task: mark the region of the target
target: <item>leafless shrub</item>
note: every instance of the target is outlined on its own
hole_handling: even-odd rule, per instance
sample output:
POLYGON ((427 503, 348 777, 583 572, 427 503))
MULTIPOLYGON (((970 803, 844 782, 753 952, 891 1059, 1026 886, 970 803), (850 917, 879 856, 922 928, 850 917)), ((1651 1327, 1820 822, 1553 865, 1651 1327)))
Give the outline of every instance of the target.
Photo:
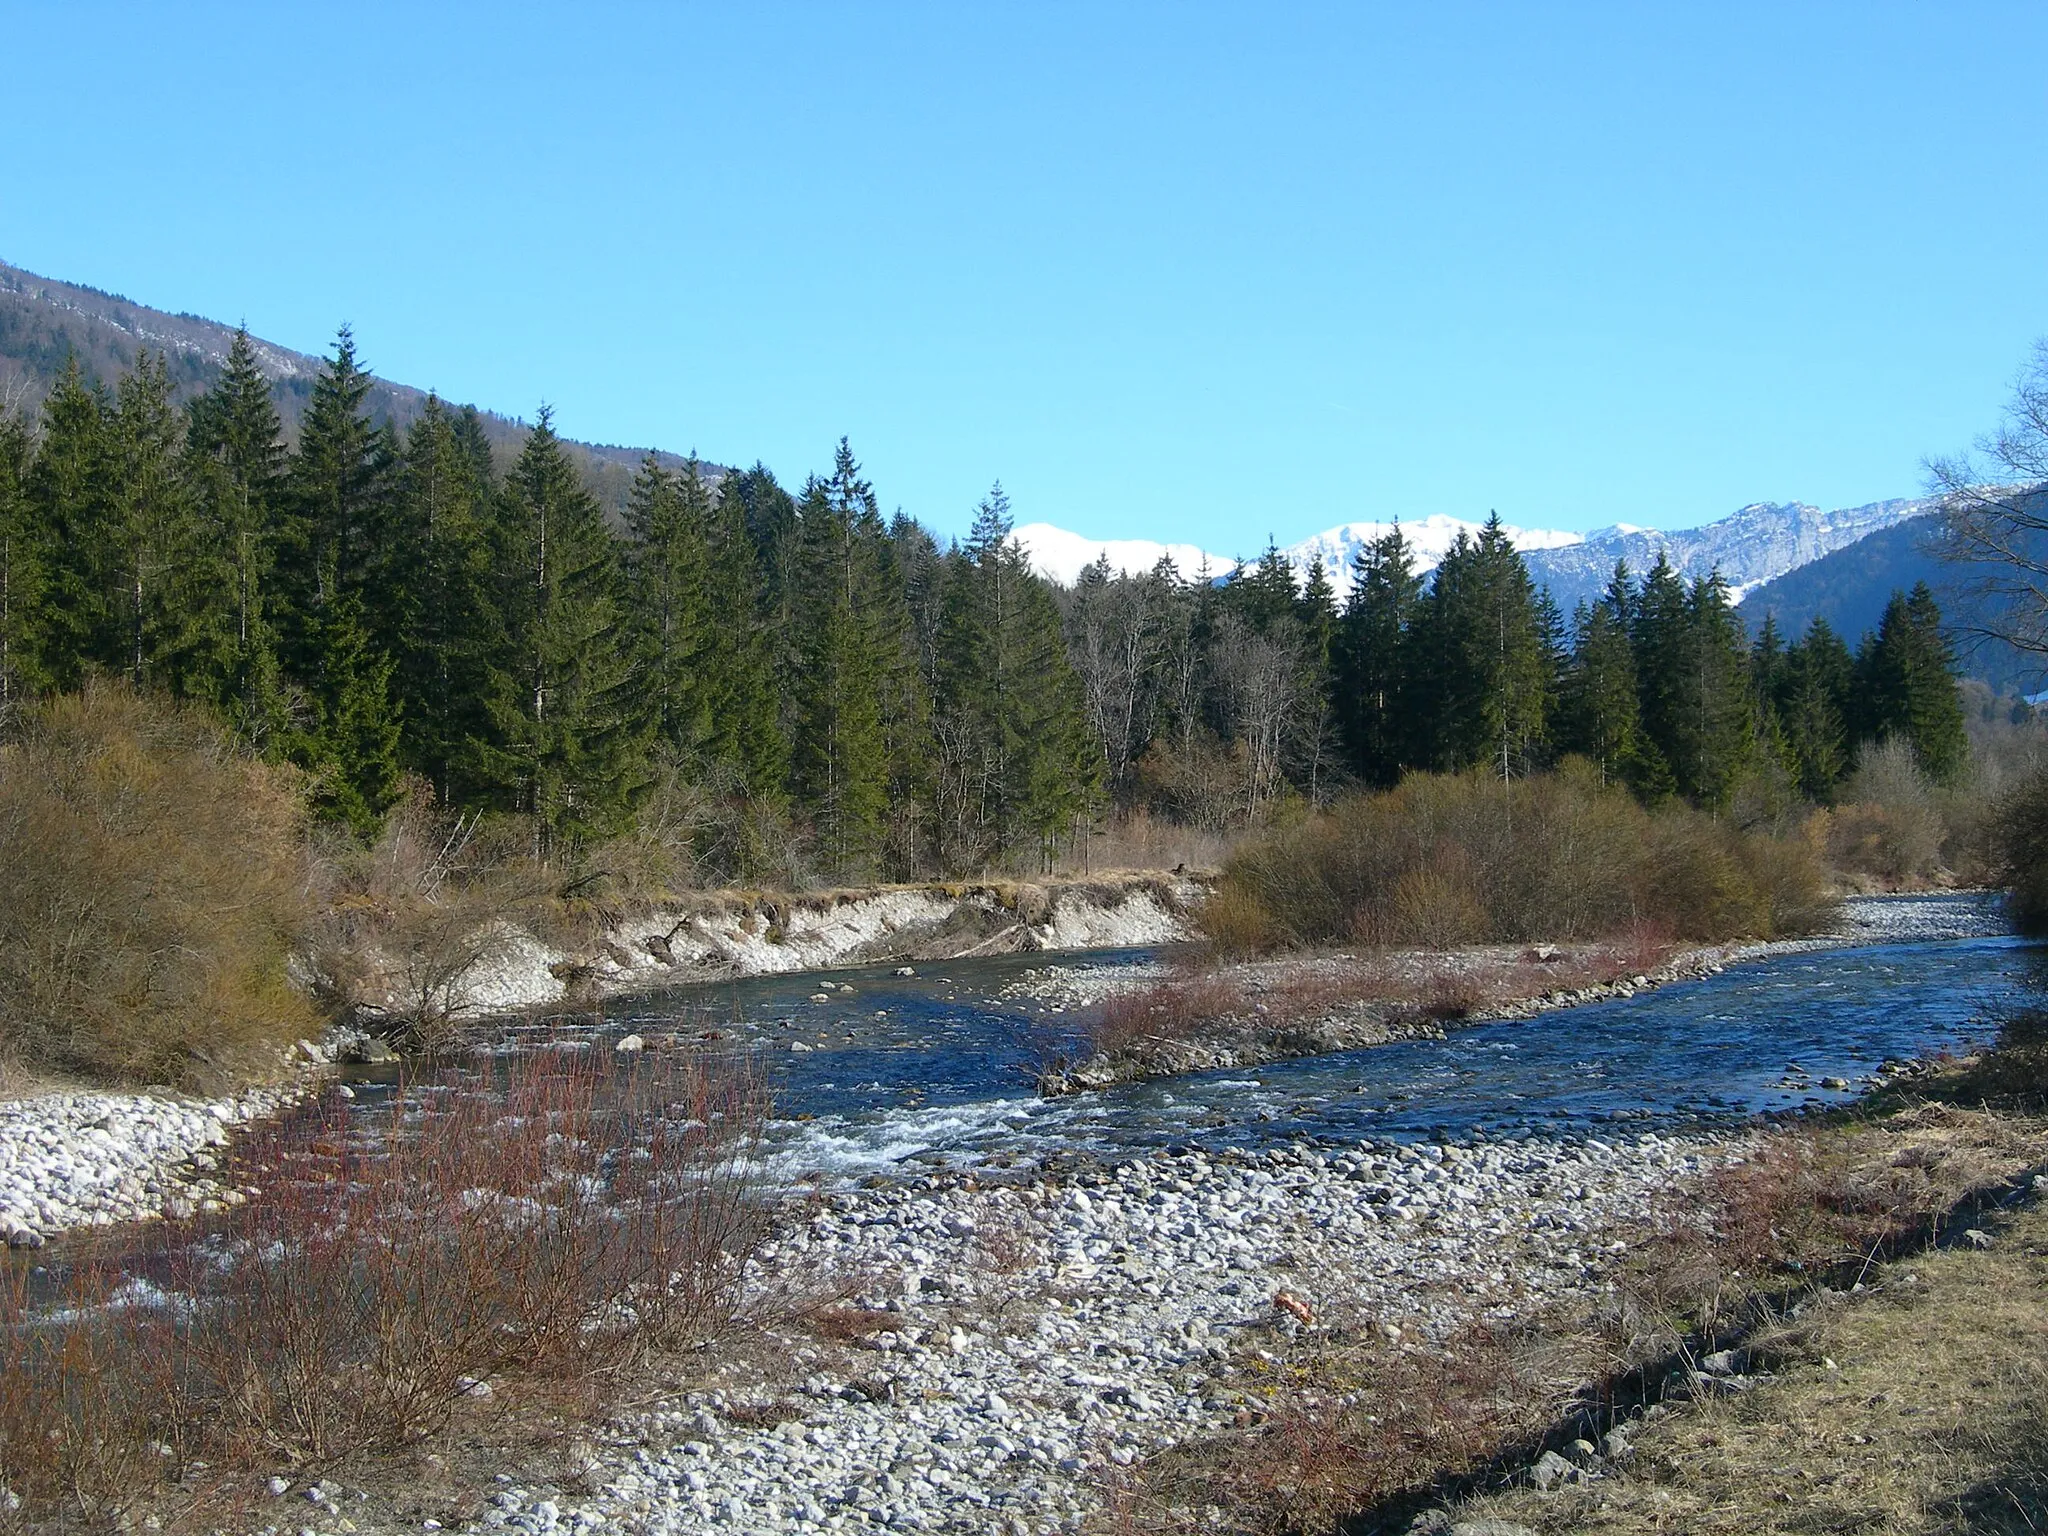
POLYGON ((232 1176, 265 1180, 265 1196, 202 1226, 165 1226, 125 1271, 150 1280, 89 1279, 72 1309, 38 1314, 18 1289, 0 1322, 0 1349, 13 1350, 0 1392, 0 1477, 33 1511, 109 1515, 163 1470, 202 1460, 214 1468, 314 1464, 418 1439, 490 1395, 493 1380, 583 1384, 716 1336, 749 1315, 749 1280, 770 1214, 753 1173, 764 1099, 748 1071, 687 1059, 616 1064, 582 1057, 514 1064, 504 1084, 447 1076, 402 1087, 389 1118, 367 1122, 334 1101, 301 1114, 245 1147, 232 1176), (169 1446, 168 1461, 153 1461, 149 1446, 169 1446))
POLYGON ((1412 775, 1393 791, 1352 797, 1329 812, 1245 843, 1228 864, 1216 894, 1224 931, 1238 947, 1342 941, 1449 946, 1483 942, 1566 941, 1622 932, 1644 918, 1667 922, 1679 937, 1701 940, 1807 932, 1829 912, 1813 842, 1749 833, 1682 807, 1646 812, 1624 790, 1602 784, 1584 763, 1569 762, 1557 773, 1505 783, 1485 775, 1412 775))
POLYGON ((289 775, 248 758, 203 714, 98 684, 81 695, 57 698, 23 712, 0 754, 0 978, 0 1047, 21 1062, 108 1078, 202 1086, 266 1064, 269 1050, 309 1032, 310 1010, 286 983, 286 961, 304 915, 302 815, 297 787, 289 775))
POLYGON ((340 841, 326 850, 310 955, 319 991, 331 1008, 366 1020, 411 1047, 430 1050, 444 1043, 471 1002, 473 985, 550 906, 562 881, 534 860, 518 828, 442 808, 424 784, 416 784, 389 814, 377 840, 365 849, 340 841))
POLYGON ((1240 985, 1214 972, 1195 971, 1134 992, 1114 996, 1104 1004, 1093 1025, 1093 1042, 1097 1050, 1114 1053, 1148 1043, 1176 1040, 1211 1032, 1217 1021, 1241 1016, 1249 1011, 1249 1001, 1240 985))

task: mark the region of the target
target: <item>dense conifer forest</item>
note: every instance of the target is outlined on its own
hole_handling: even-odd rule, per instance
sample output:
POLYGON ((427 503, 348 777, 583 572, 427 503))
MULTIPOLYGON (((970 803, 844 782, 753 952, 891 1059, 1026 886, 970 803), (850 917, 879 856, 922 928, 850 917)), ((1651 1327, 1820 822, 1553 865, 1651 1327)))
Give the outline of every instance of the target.
POLYGON ((844 441, 828 470, 788 490, 764 467, 721 475, 648 457, 634 481, 623 531, 604 512, 543 412, 502 474, 476 412, 431 401, 402 431, 370 413, 371 380, 343 331, 287 448, 273 396, 244 334, 217 383, 179 407, 165 359, 149 352, 111 386, 71 363, 37 415, 0 424, 0 702, 74 690, 96 675, 211 706, 258 753, 305 769, 322 816, 365 833, 414 785, 460 812, 520 818, 540 853, 599 841, 655 816, 681 829, 705 878, 850 881, 1049 865, 1078 856, 1091 829, 1131 809, 1220 830, 1418 769, 1527 775, 1574 753, 1649 800, 1675 796, 1717 812, 1833 797, 1863 740, 1900 738, 1936 782, 1958 775, 1967 752, 1951 654, 1926 588, 1898 594, 1856 650, 1820 621, 1789 641, 1769 625, 1751 642, 1718 579, 1618 569, 1605 596, 1565 617, 1541 594, 1496 521, 1422 578, 1398 530, 1362 553, 1353 570, 1297 577, 1277 551, 1223 584, 1170 567, 1125 577, 1100 563, 1062 590, 1027 568, 1000 486, 979 505, 969 537, 949 545, 881 504, 844 441))

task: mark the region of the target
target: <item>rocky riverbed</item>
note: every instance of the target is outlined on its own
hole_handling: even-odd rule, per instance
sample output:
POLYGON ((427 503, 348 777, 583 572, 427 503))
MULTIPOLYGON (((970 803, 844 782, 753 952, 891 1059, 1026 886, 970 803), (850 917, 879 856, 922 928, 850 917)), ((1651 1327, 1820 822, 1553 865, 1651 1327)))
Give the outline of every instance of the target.
POLYGON ((209 1099, 94 1091, 48 1093, 0 1105, 0 1237, 13 1247, 40 1247, 47 1236, 69 1229, 219 1209, 246 1196, 219 1181, 218 1150, 226 1146, 232 1128, 274 1116, 303 1095, 303 1087, 289 1086, 209 1099))
POLYGON ((1335 1322, 1422 1349, 1478 1317, 1507 1318, 1603 1283, 1607 1267, 1654 1202, 1739 1153, 1739 1136, 1633 1139, 1282 1149, 1236 1159, 1186 1150, 1010 1187, 932 1180, 832 1196, 769 1250, 768 1265, 791 1273, 865 1275, 849 1344, 799 1327, 777 1341, 788 1377, 691 1394, 616 1421, 572 1483, 501 1483, 472 1531, 792 1532, 878 1528, 955 1532, 1075 1530, 1094 1507, 1107 1471, 1186 1438, 1222 1429, 1261 1398, 1256 1385, 1284 1335, 1335 1322))

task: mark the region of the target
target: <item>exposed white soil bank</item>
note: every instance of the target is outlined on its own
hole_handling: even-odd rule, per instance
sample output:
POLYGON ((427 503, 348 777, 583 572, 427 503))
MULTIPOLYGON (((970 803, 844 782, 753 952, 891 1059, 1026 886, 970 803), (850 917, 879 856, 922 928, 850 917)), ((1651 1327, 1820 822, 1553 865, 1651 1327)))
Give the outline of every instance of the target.
POLYGON ((577 992, 622 993, 689 981, 835 968, 894 960, 937 960, 1038 951, 1120 947, 1178 942, 1195 936, 1190 915, 1207 893, 1203 882, 1183 875, 1132 874, 1039 883, 917 886, 784 896, 753 893, 712 893, 633 914, 608 928, 595 942, 572 950, 515 930, 454 987, 455 1012, 477 1014, 561 1003, 577 992))

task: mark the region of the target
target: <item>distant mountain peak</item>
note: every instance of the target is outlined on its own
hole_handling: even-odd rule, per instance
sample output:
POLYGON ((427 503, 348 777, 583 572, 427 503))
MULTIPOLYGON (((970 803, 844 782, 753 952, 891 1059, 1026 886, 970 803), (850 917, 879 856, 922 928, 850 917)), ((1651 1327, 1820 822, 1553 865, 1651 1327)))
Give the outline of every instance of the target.
MULTIPOLYGON (((1751 502, 1713 523, 1670 533, 1623 522, 1589 533, 1502 525, 1527 562, 1532 576, 1566 612, 1604 589, 1617 562, 1625 560, 1639 577, 1663 553, 1684 576, 1698 579, 1717 569, 1729 584, 1734 602, 1768 581, 1933 508, 1932 500, 1901 498, 1831 511, 1798 501, 1751 502)), ((1071 585, 1086 565, 1106 557, 1113 571, 1134 574, 1151 569, 1164 556, 1185 578, 1204 566, 1219 580, 1238 569, 1239 559, 1206 552, 1197 546, 1136 539, 1094 539, 1042 521, 1018 528, 1015 533, 1035 568, 1052 580, 1071 585)), ((1351 562, 1359 550, 1397 525, 1389 521, 1360 520, 1339 524, 1282 549, 1299 576, 1305 577, 1318 557, 1341 595, 1348 587, 1351 562)), ((1461 534, 1476 538, 1484 524, 1440 513, 1398 522, 1419 571, 1434 569, 1461 534)))

